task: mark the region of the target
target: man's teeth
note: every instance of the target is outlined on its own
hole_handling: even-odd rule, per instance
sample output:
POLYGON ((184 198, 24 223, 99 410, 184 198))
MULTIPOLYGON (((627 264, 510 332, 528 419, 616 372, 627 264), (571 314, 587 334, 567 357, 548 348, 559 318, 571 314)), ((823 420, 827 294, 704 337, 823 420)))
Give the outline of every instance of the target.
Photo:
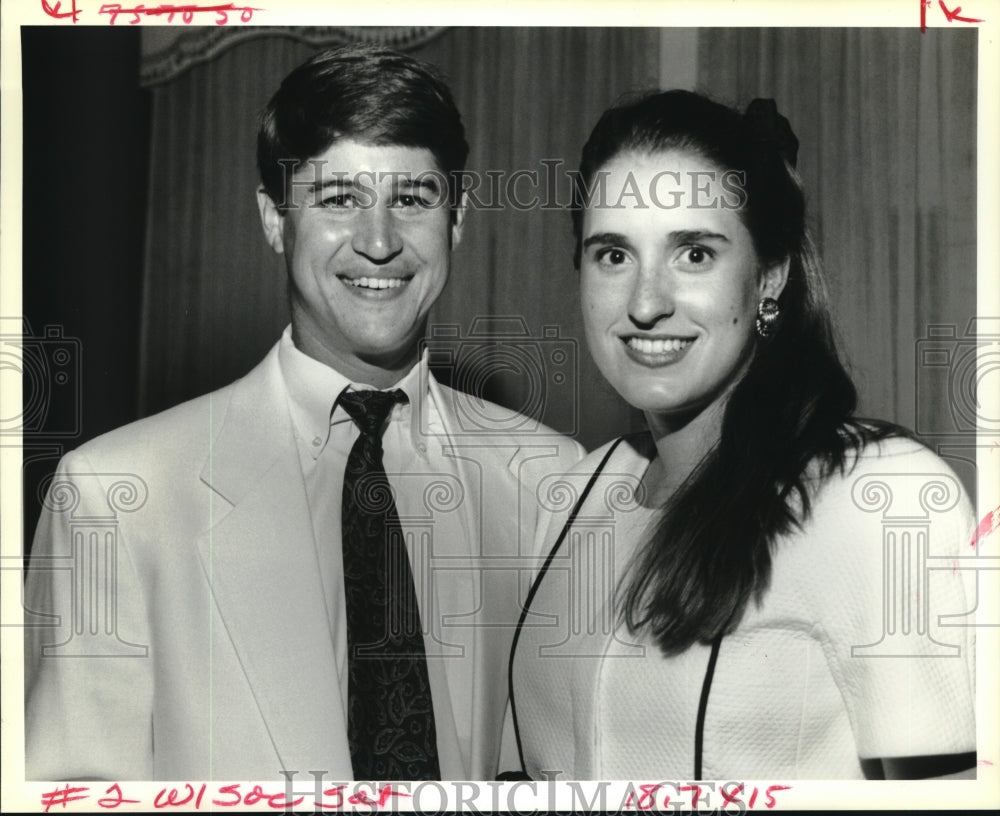
POLYGON ((362 277, 357 279, 344 279, 349 285, 360 288, 379 289, 399 288, 407 282, 404 278, 392 278, 362 277))
POLYGON ((628 339, 628 346, 641 353, 648 354, 661 354, 678 352, 691 344, 692 340, 676 338, 664 339, 653 339, 634 337, 628 339))

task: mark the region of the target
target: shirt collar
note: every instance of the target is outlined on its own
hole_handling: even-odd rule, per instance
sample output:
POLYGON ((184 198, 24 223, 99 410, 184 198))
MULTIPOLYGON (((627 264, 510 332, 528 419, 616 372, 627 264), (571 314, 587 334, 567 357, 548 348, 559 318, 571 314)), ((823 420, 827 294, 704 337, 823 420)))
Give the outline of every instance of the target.
MULTIPOLYGON (((318 458, 328 441, 331 427, 352 421, 345 411, 335 403, 339 396, 347 388, 354 390, 372 390, 373 386, 363 383, 355 383, 331 367, 307 355, 295 346, 289 325, 283 332, 279 345, 279 364, 288 394, 291 417, 298 434, 306 443, 313 459, 318 458)), ((406 394, 409 402, 394 406, 389 422, 409 422, 411 445, 420 456, 426 457, 427 445, 419 426, 428 404, 428 358, 426 350, 420 359, 402 379, 388 390, 400 389, 406 394)))

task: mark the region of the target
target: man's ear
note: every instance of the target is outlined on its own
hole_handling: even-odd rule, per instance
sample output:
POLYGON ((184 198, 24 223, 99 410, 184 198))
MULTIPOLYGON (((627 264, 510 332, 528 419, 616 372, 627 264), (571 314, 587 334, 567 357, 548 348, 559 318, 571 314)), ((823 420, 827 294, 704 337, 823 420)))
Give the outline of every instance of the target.
POLYGON ((257 189, 257 198, 261 221, 266 240, 273 250, 280 255, 284 252, 283 239, 283 230, 284 216, 261 184, 257 189))
POLYGON ((450 245, 453 250, 460 243, 465 218, 467 211, 468 198, 465 192, 463 192, 456 206, 452 207, 451 217, 452 221, 451 228, 451 241, 450 245))
POLYGON ((778 299, 786 284, 790 265, 790 258, 785 258, 784 260, 764 268, 759 278, 758 288, 760 299, 769 298, 778 299))

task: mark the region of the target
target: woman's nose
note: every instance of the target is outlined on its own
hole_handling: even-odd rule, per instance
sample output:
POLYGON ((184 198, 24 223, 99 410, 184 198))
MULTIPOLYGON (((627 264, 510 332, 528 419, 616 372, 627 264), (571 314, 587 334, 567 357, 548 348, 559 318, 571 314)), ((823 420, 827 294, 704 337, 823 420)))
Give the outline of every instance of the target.
POLYGON ((675 282, 669 270, 665 270, 658 264, 644 264, 637 273, 628 306, 630 319, 639 327, 651 327, 660 320, 673 314, 675 307, 675 282))

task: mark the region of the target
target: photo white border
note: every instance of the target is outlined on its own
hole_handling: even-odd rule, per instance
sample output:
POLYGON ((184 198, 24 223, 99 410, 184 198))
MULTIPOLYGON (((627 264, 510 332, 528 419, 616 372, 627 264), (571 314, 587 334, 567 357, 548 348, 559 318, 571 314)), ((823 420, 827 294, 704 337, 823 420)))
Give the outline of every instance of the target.
MULTIPOLYGON (((617 3, 564 0, 506 0, 502 2, 440 2, 385 0, 375 3, 292 0, 242 0, 236 4, 260 7, 250 25, 503 25, 513 21, 541 26, 577 25, 683 27, 800 26, 885 27, 920 26, 920 0, 846 0, 810 4, 756 0, 635 0, 617 3)), ((968 781, 791 782, 792 789, 781 794, 778 808, 814 809, 843 808, 970 809, 1000 805, 1000 720, 996 690, 1000 687, 1000 628, 979 629, 977 678, 978 780, 968 781)), ((40 793, 53 787, 50 783, 25 783, 23 747, 23 669, 20 574, 16 566, 21 554, 21 450, 15 447, 1 447, 0 460, 0 548, 4 569, 0 571, 2 698, 2 810, 40 811, 40 793)), ((4 0, 0 15, 0 119, 2 123, 0 171, 0 315, 19 315, 21 299, 21 75, 20 26, 29 25, 73 26, 70 20, 56 20, 45 14, 42 0, 4 0)), ((986 19, 979 28, 977 185, 978 315, 1000 317, 1000 120, 998 114, 1000 95, 1000 5, 990 0, 950 1, 949 8, 962 5, 962 15, 986 19)), ((502 808, 511 799, 520 811, 572 806, 571 789, 563 783, 533 791, 525 782, 485 786, 475 805, 482 811, 495 807, 494 791, 502 808)), ((1000 473, 997 456, 979 448, 977 514, 981 518, 1000 498, 1000 473)), ((129 782, 125 793, 146 803, 142 807, 122 806, 119 811, 146 810, 164 782, 129 782)), ((97 15, 101 0, 74 0, 81 14, 78 25, 108 25, 108 18, 97 15)), ((0 397, 3 417, 19 412, 20 389, 7 387, 0 397)), ((1000 393, 981 394, 983 416, 1000 417, 1000 393)), ((987 620, 1000 620, 1000 592, 993 593, 979 611, 987 620)), ((946 21, 936 0, 927 9, 927 27, 959 26, 946 21)), ((608 789, 608 805, 617 807, 623 782, 608 789)), ((72 805, 52 808, 53 813, 86 812, 72 805)), ((984 546, 1000 548, 1000 532, 992 534, 984 546)), ((761 790, 783 779, 757 781, 761 790)), ((582 783, 584 791, 596 791, 598 782, 582 783)), ((73 0, 61 0, 63 12, 73 7, 73 0)), ((297 789, 309 787, 304 771, 297 789)), ((212 5, 216 0, 189 0, 200 5, 212 5)), ((996 590, 997 580, 982 582, 996 590)), ((268 781, 267 790, 276 791, 275 782, 268 781)), ((142 25, 161 24, 151 17, 142 25)), ((8 372, 5 387, 13 382, 8 372)))

